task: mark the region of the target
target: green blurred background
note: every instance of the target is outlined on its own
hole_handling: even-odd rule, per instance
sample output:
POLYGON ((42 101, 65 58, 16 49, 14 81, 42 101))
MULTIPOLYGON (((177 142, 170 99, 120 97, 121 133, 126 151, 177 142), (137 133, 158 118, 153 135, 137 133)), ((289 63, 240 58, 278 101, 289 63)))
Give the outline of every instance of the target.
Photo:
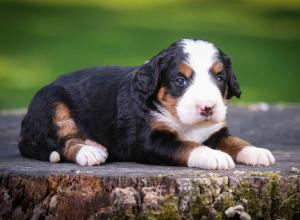
POLYGON ((26 107, 34 93, 42 86, 50 82, 64 73, 87 67, 102 65, 139 65, 176 40, 188 37, 206 39, 215 43, 232 57, 235 70, 241 85, 243 93, 241 103, 264 101, 272 103, 281 103, 300 102, 300 72, 298 67, 300 60, 300 0, 294 0, 209 0, 205 1, 179 0, 104 0, 76 0, 72 1, 54 0, 0 0, 0 109, 26 107))

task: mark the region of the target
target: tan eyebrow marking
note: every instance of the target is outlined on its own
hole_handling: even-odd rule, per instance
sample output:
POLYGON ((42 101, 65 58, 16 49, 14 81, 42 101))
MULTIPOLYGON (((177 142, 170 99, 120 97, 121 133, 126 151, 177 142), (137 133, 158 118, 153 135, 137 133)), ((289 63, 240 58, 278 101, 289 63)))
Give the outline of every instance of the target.
POLYGON ((187 65, 187 64, 182 63, 182 64, 179 65, 179 69, 178 70, 184 75, 188 78, 191 78, 193 72, 192 68, 187 65))
POLYGON ((224 70, 224 64, 222 62, 218 61, 213 64, 211 69, 214 74, 218 74, 224 70))

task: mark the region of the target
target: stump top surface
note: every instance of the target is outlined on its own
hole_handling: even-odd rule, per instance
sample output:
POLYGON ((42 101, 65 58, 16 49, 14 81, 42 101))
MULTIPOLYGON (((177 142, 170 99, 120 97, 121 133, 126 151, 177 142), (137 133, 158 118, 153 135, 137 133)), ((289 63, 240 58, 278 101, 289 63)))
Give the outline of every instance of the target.
POLYGON ((84 167, 71 163, 60 163, 54 164, 46 162, 24 158, 20 156, 17 146, 17 141, 23 114, 0 114, 0 174, 31 175, 37 176, 50 175, 87 175, 107 177, 114 177, 118 176, 129 177, 150 177, 148 176, 156 177, 166 176, 173 177, 198 177, 210 175, 231 176, 236 176, 268 172, 276 172, 285 175, 292 175, 292 167, 300 168, 300 106, 288 106, 284 107, 276 106, 271 106, 269 110, 265 112, 251 110, 245 107, 235 107, 231 106, 228 117, 229 128, 232 134, 242 137, 248 140, 256 146, 268 148, 273 152, 276 159, 276 165, 269 167, 254 167, 239 165, 234 169, 226 171, 210 171, 194 168, 163 166, 148 165, 133 163, 108 163, 100 166, 92 167, 84 167))

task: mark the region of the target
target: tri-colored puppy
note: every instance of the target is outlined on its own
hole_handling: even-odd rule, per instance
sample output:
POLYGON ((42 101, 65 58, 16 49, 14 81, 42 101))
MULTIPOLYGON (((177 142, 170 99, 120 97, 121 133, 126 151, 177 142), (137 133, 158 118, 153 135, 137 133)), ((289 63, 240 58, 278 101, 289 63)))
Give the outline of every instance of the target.
POLYGON ((275 162, 274 157, 269 150, 255 147, 246 141, 230 135, 226 125, 227 100, 234 96, 239 97, 241 93, 229 58, 213 44, 204 40, 185 39, 174 43, 168 48, 164 50, 140 67, 100 67, 82 70, 62 76, 57 80, 41 89, 34 97, 22 124, 19 146, 20 151, 23 156, 52 162, 67 161, 72 161, 83 166, 99 165, 107 160, 114 161, 132 161, 144 163, 196 167, 207 169, 229 169, 235 167, 235 162, 250 165, 261 165, 268 166, 275 162))

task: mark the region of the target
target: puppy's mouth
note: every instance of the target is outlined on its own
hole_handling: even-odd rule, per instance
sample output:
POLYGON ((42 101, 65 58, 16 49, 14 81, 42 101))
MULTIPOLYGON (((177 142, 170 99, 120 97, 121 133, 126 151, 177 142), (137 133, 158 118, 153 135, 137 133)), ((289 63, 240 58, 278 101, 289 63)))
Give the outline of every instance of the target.
POLYGON ((181 121, 182 124, 186 124, 188 126, 193 126, 205 124, 212 124, 219 123, 219 121, 215 119, 214 115, 213 114, 211 115, 205 116, 201 116, 199 117, 198 115, 197 119, 195 119, 191 122, 186 123, 188 122, 181 121))
POLYGON ((211 116, 203 116, 200 120, 199 122, 207 122, 214 123, 218 123, 218 122, 216 119, 215 121, 213 115, 209 115, 211 116))
POLYGON ((210 116, 206 116, 203 121, 212 121, 212 117, 210 116))
POLYGON ((198 121, 191 124, 186 124, 186 126, 191 127, 207 127, 218 123, 220 123, 214 120, 210 117, 206 117, 208 118, 204 118, 200 120, 198 120, 198 121))
POLYGON ((218 111, 208 114, 204 115, 200 115, 199 122, 207 122, 218 123, 224 121, 226 117, 226 114, 225 116, 221 116, 220 118, 220 113, 218 111))

